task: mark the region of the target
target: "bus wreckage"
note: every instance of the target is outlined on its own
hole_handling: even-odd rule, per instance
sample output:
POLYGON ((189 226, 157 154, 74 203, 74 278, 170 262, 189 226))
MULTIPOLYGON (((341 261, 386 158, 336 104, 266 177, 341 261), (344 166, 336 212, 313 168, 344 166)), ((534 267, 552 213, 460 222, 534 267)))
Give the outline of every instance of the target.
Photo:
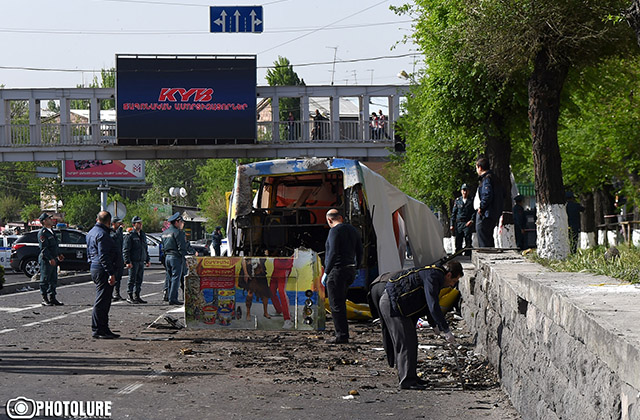
POLYGON ((442 227, 430 209, 424 204, 408 196, 363 164, 355 160, 310 158, 265 161, 238 166, 233 190, 230 199, 227 229, 229 257, 190 258, 186 284, 185 313, 188 326, 198 328, 240 328, 318 330, 324 329, 324 290, 320 283, 325 243, 329 230, 324 216, 329 209, 336 208, 359 232, 363 241, 364 255, 355 280, 349 290, 349 300, 365 303, 368 284, 381 273, 397 271, 403 269, 408 245, 416 267, 431 264, 445 257, 442 227))

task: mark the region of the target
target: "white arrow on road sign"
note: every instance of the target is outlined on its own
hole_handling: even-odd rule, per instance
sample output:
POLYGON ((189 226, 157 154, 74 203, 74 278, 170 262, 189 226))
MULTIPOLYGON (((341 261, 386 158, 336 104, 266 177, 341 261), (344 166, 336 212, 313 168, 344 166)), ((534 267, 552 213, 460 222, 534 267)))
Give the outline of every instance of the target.
POLYGON ((239 32, 239 19, 241 15, 241 14, 237 9, 234 14, 235 18, 235 24, 236 32, 239 32))
POLYGON ((259 25, 263 22, 259 19, 256 19, 256 14, 255 10, 253 10, 250 12, 251 20, 251 32, 255 32, 255 26, 258 25, 259 25))
POLYGON ((221 25, 222 31, 222 32, 226 32, 226 17, 227 15, 225 11, 223 10, 220 14, 221 17, 215 20, 214 23, 221 25))

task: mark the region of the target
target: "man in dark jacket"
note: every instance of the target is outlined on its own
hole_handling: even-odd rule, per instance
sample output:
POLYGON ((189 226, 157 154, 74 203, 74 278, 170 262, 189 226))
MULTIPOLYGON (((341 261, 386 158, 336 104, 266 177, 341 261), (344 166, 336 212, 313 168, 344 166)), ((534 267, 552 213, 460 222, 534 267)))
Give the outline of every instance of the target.
POLYGON ((184 264, 184 259, 188 253, 185 233, 183 232, 184 222, 179 212, 177 212, 166 220, 172 225, 162 233, 162 243, 165 256, 165 264, 170 281, 168 287, 168 301, 170 305, 182 305, 182 302, 178 301, 178 291, 183 274, 184 264))
POLYGON ((522 195, 518 195, 514 198, 515 204, 512 210, 513 215, 516 243, 519 250, 524 250, 526 245, 525 240, 526 236, 525 234, 526 218, 524 214, 524 209, 522 205, 524 201, 524 197, 522 195))
MULTIPOLYGON (((124 238, 123 236, 122 219, 118 217, 114 217, 112 221, 112 230, 110 234, 116 245, 116 249, 119 250, 118 254, 120 259, 122 259, 122 253, 124 238)), ((116 282, 114 286, 114 292, 113 296, 112 301, 118 301, 122 299, 120 292, 121 279, 122 279, 124 267, 124 262, 120 261, 118 265, 119 268, 116 274, 116 282)))
POLYGON ((483 157, 477 160, 476 165, 476 170, 479 177, 479 185, 476 196, 478 201, 476 220, 476 229, 479 247, 489 247, 491 248, 495 246, 493 235, 493 231, 502 213, 502 189, 497 178, 490 169, 489 159, 483 157))
POLYGON ((142 228, 142 219, 136 215, 132 220, 133 230, 125 236, 124 240, 123 253, 124 262, 129 271, 128 292, 127 302, 134 304, 143 304, 147 303, 140 296, 144 273, 144 267, 150 267, 150 260, 146 235, 142 228))
POLYGON ((112 339, 120 337, 111 331, 108 324, 108 316, 111 304, 111 298, 118 268, 118 250, 114 241, 110 235, 111 213, 102 210, 97 216, 97 222, 88 233, 86 237, 88 260, 90 264, 90 271, 91 277, 96 286, 96 297, 92 317, 92 334, 95 339, 112 339))
POLYGON ((579 241, 579 238, 581 230, 580 213, 586 209, 576 201, 573 192, 568 191, 565 193, 567 202, 566 211, 568 218, 569 237, 571 253, 576 253, 579 241))
POLYGON ((327 212, 326 217, 330 230, 326 241, 324 267, 326 278, 325 285, 329 300, 331 313, 335 329, 335 339, 330 343, 339 344, 349 343, 349 336, 346 308, 346 296, 348 287, 354 281, 357 269, 362 259, 363 252, 362 241, 358 232, 352 225, 345 223, 343 218, 336 209, 332 209, 327 212))
POLYGON ((400 389, 422 390, 426 388, 426 382, 417 377, 417 368, 418 340, 416 330, 417 317, 425 316, 437 335, 441 333, 450 344, 455 345, 456 341, 442 312, 439 301, 440 290, 446 287, 455 287, 463 273, 461 264, 456 261, 449 261, 444 267, 430 266, 411 269, 393 273, 385 273, 372 282, 371 293, 375 309, 381 315, 383 342, 389 365, 397 367, 400 389), (404 298, 408 296, 414 296, 411 304, 404 298))
MULTIPOLYGON (((450 230, 455 236, 455 253, 462 249, 463 238, 464 240, 465 248, 472 248, 472 237, 475 214, 473 206, 473 201, 469 196, 468 188, 466 184, 461 185, 461 196, 455 199, 450 222, 450 230)), ((470 255, 470 251, 466 251, 465 255, 470 255)))
POLYGON ((221 256, 221 248, 223 237, 221 230, 221 226, 217 226, 215 229, 214 233, 212 235, 212 245, 214 249, 215 255, 216 256, 221 256))
POLYGON ((42 306, 59 306, 64 305, 56 299, 57 277, 57 263, 62 261, 64 258, 58 247, 58 240, 53 232, 52 228, 55 224, 55 220, 46 213, 42 213, 39 218, 40 221, 43 226, 38 233, 40 273, 40 288, 42 296, 42 306))

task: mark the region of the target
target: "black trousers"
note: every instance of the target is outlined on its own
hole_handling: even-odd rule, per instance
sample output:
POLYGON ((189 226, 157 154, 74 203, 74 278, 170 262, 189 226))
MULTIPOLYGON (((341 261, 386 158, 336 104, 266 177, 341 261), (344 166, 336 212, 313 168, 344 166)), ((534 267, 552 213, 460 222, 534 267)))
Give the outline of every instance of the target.
MULTIPOLYGON (((472 248, 472 235, 473 231, 472 226, 465 226, 466 222, 457 222, 455 230, 455 250, 456 252, 460 251, 463 247, 463 239, 464 241, 464 248, 472 248)), ((465 254, 470 256, 470 250, 465 254)))
POLYGON ((332 317, 334 325, 336 338, 340 340, 348 340, 349 336, 346 307, 346 299, 348 286, 354 281, 356 272, 355 267, 334 267, 327 276, 326 283, 326 290, 328 295, 332 317))
POLYGON ((101 268, 96 270, 92 268, 90 272, 91 273, 91 277, 96 286, 96 297, 92 314, 92 330, 94 335, 101 335, 108 334, 110 331, 108 324, 108 316, 111 304, 111 298, 114 287, 108 284, 109 277, 108 273, 101 268))
POLYGON ((496 225, 496 220, 490 218, 484 217, 480 217, 480 215, 476 215, 476 229, 478 241, 478 246, 482 248, 490 247, 491 248, 495 247, 493 232, 496 225))

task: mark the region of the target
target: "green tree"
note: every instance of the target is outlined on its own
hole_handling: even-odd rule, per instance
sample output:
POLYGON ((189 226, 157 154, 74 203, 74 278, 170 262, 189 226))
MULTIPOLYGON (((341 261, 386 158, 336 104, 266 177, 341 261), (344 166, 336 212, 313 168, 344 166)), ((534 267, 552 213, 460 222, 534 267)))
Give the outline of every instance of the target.
POLYGON ((88 189, 86 190, 76 192, 65 197, 62 209, 65 214, 65 220, 70 224, 86 230, 91 228, 96 223, 96 216, 100 209, 100 196, 96 189, 88 189))
POLYGON ((158 160, 146 162, 146 182, 152 186, 145 194, 145 199, 147 203, 162 203, 163 198, 169 197, 172 203, 190 206, 197 206, 199 196, 203 190, 202 182, 197 177, 199 167, 204 165, 207 161, 200 159, 193 159, 183 160, 176 159, 172 160, 158 160), (169 196, 169 187, 184 187, 187 191, 187 197, 179 197, 175 198, 169 196))
MULTIPOLYGON (((108 69, 102 69, 100 75, 100 79, 96 76, 94 76, 93 81, 88 86, 78 85, 75 87, 81 88, 85 87, 92 88, 114 88, 116 76, 115 68, 108 69)), ((70 103, 70 109, 89 109, 89 102, 86 100, 72 100, 70 103)), ((115 109, 115 99, 110 99, 101 101, 101 110, 115 109)))
POLYGON ((28 204, 23 207, 21 213, 20 211, 20 216, 23 222, 28 223, 29 221, 37 219, 41 213, 41 209, 39 205, 35 204, 28 204))
POLYGON ((617 24, 610 16, 618 16, 628 5, 628 0, 621 0, 604 2, 596 0, 556 0, 526 1, 498 0, 492 1, 472 0, 466 3, 469 16, 466 22, 465 54, 486 65, 495 73, 507 76, 519 72, 528 72, 529 121, 533 150, 537 207, 538 211, 538 254, 544 258, 563 259, 569 253, 566 220, 561 216, 564 211, 564 192, 560 152, 558 142, 558 123, 562 90, 570 69, 578 69, 596 64, 606 57, 628 54, 636 47, 632 32, 624 25, 617 24))
MULTIPOLYGON (((279 56, 274 63, 274 67, 267 70, 265 78, 270 86, 294 86, 305 85, 304 80, 300 79, 287 58, 279 56)), ((295 121, 301 121, 300 98, 281 98, 279 102, 279 120, 285 123, 288 119, 289 112, 291 112, 295 121)), ((286 138, 285 131, 288 126, 284 124, 280 124, 280 138, 286 138)))
POLYGON ((4 223, 17 220, 20 215, 20 211, 23 205, 22 201, 17 197, 13 195, 4 195, 0 197, 0 222, 4 223))
POLYGON ((232 159, 209 159, 204 166, 198 167, 198 177, 203 185, 203 191, 198 198, 199 206, 208 220, 206 226, 208 231, 212 231, 217 225, 226 226, 227 221, 226 192, 231 191, 234 186, 236 166, 232 159))

